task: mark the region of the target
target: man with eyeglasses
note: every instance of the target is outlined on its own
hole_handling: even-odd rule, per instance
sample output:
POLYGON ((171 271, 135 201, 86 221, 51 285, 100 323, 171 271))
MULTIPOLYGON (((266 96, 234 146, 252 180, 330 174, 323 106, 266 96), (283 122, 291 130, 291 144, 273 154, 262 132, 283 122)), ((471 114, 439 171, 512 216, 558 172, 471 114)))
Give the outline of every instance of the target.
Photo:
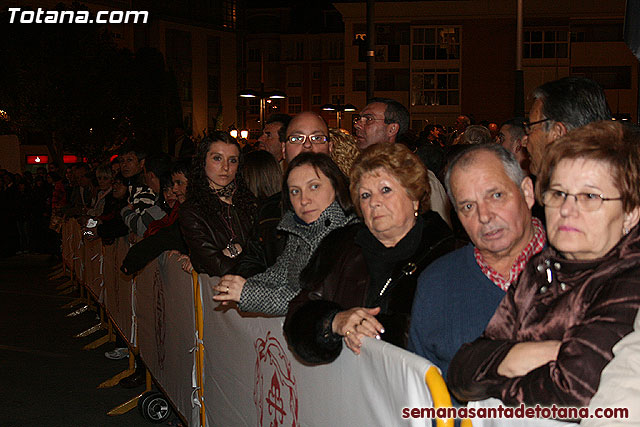
MULTIPOLYGON (((359 115, 354 116, 353 121, 358 146, 361 150, 378 143, 395 143, 409 130, 409 112, 400 102, 387 98, 372 98, 359 115)), ((443 186, 433 172, 429 170, 429 182, 432 190, 430 199, 431 209, 436 212, 451 226, 450 213, 450 204, 443 186)))
MULTIPOLYGON (((282 217, 282 194, 278 192, 262 202, 257 213, 253 229, 240 258, 232 271, 233 274, 246 278, 262 272, 275 263, 276 259, 282 252, 286 243, 286 238, 276 228, 282 217)), ((328 126, 322 117, 313 112, 302 112, 292 118, 285 130, 280 132, 285 137, 281 149, 282 155, 287 163, 291 162, 296 156, 305 151, 330 154, 332 146, 329 136, 328 126)))
POLYGON ((307 111, 299 113, 292 119, 287 127, 285 141, 282 145, 283 156, 288 163, 300 153, 306 151, 310 151, 318 153, 324 153, 329 155, 332 149, 332 144, 329 138, 329 132, 327 124, 321 116, 314 112, 307 111))
POLYGON ((529 113, 529 120, 524 122, 525 135, 523 142, 531 157, 530 169, 532 174, 537 175, 547 146, 552 142, 566 134, 570 130, 581 127, 592 122, 611 119, 611 113, 603 89, 594 81, 580 77, 567 77, 545 83, 533 91, 534 102, 529 113))
POLYGON ((372 98, 359 115, 354 116, 353 120, 354 124, 355 134, 358 145, 361 150, 371 145, 378 143, 395 143, 409 128, 409 112, 400 102, 387 98, 372 98))

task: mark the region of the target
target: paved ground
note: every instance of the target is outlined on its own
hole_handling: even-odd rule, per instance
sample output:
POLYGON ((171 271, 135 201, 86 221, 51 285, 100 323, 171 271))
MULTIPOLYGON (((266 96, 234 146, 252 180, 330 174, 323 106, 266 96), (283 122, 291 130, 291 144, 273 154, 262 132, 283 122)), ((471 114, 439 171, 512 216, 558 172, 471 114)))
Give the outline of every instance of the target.
POLYGON ((53 427, 58 426, 152 426, 135 409, 124 415, 113 417, 106 415, 107 411, 142 392, 144 388, 128 390, 118 386, 108 389, 97 389, 100 383, 127 368, 127 359, 114 361, 104 358, 104 351, 112 349, 114 344, 109 343, 96 350, 83 351, 82 346, 100 337, 102 331, 84 339, 73 339, 74 335, 97 323, 95 312, 90 312, 71 318, 64 317, 72 310, 60 310, 61 306, 73 299, 76 295, 58 296, 55 287, 62 282, 49 282, 46 277, 51 268, 45 255, 23 255, 0 259, 0 427, 23 426, 53 427))

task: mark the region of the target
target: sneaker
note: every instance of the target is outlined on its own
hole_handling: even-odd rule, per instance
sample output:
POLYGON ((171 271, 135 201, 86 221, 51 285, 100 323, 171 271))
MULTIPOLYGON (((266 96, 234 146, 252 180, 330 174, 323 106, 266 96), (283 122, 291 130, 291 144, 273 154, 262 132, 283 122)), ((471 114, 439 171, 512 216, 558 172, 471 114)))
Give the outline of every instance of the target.
POLYGON ((124 347, 125 348, 115 348, 114 350, 105 352, 105 357, 112 360, 120 360, 129 357, 129 352, 128 348, 124 347))

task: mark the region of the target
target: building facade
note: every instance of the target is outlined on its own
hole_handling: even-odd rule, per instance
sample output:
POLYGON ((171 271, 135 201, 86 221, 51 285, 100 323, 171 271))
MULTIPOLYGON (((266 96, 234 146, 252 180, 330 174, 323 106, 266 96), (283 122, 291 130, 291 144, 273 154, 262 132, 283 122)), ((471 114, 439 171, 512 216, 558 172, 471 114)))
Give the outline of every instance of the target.
MULTIPOLYGON (((513 117, 516 79, 516 2, 512 0, 452 0, 444 1, 388 2, 380 1, 375 3, 375 95, 395 98, 409 107, 413 130, 419 131, 428 123, 451 125, 459 114, 471 114, 477 121, 486 120, 499 122, 513 117)), ((528 96, 535 87, 547 81, 570 75, 586 76, 596 81, 604 88, 613 113, 637 119, 638 77, 638 62, 623 41, 625 2, 621 0, 604 2, 591 0, 575 1, 526 0, 524 4, 523 64, 525 107, 527 113, 532 103, 528 96)), ((334 3, 344 20, 345 56, 344 65, 345 97, 358 106, 366 101, 366 68, 361 40, 366 36, 366 3, 334 3)))
MULTIPOLYGON (((266 99, 264 117, 268 118, 270 114, 280 112, 294 115, 302 111, 315 111, 322 115, 331 127, 336 126, 336 113, 321 110, 323 104, 343 104, 351 101, 345 100, 344 43, 344 34, 340 16, 336 10, 322 10, 315 14, 313 25, 305 26, 300 23, 300 14, 292 7, 269 8, 271 9, 256 8, 247 10, 247 31, 244 44, 244 88, 257 90, 262 87, 266 93, 274 90, 285 91, 287 98, 280 100, 266 99)), ((254 98, 241 101, 238 107, 239 125, 250 131, 250 138, 257 138, 261 130, 259 104, 259 100, 254 98)))

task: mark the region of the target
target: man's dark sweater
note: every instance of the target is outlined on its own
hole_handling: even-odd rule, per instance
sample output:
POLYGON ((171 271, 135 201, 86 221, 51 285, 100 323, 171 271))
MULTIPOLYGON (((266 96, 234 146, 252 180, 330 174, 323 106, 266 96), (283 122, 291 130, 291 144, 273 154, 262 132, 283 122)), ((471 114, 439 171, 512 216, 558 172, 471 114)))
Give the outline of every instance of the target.
POLYGON ((483 274, 474 257, 474 246, 470 244, 436 260, 420 275, 412 309, 408 346, 408 350, 426 358, 440 368, 445 379, 450 361, 462 344, 472 341, 481 335, 503 297, 506 293, 483 274))

